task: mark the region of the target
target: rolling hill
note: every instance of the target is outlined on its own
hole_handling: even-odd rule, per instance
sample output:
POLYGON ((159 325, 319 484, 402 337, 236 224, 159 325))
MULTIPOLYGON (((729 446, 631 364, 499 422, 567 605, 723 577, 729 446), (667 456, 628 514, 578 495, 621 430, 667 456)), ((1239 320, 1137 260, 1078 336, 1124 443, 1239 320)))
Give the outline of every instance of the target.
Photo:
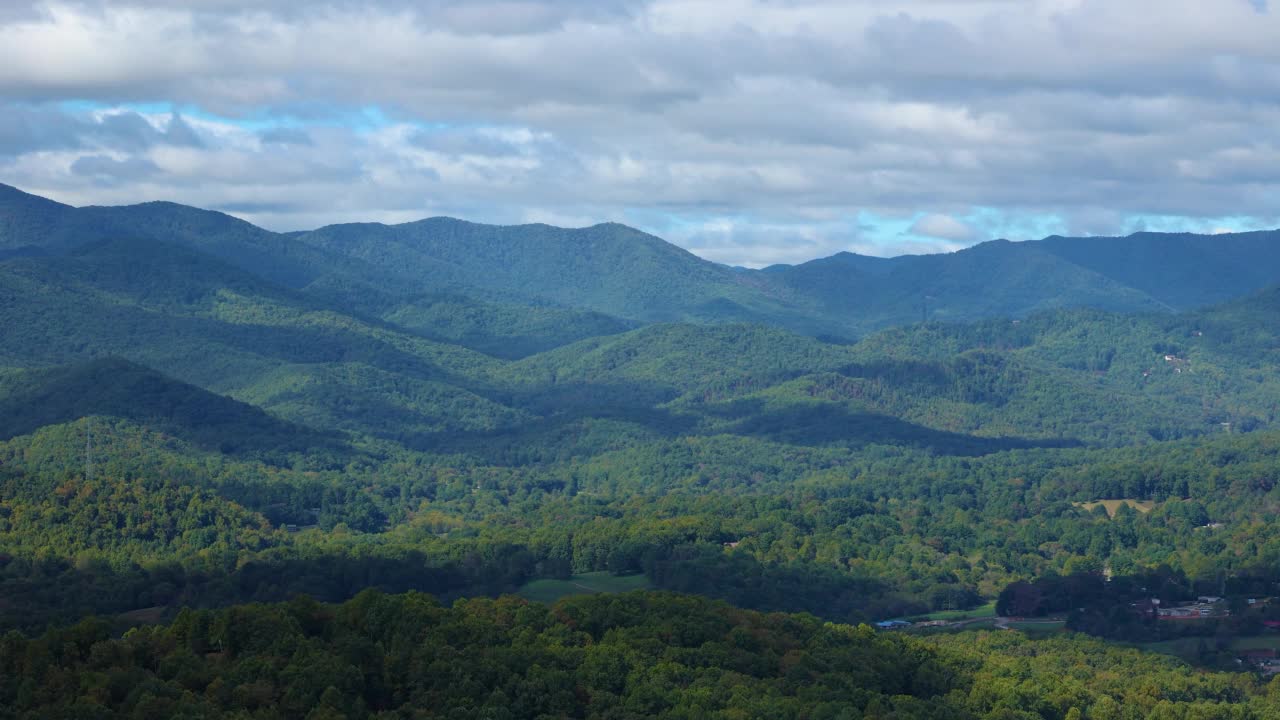
MULTIPOLYGON (((442 295, 420 296, 395 307, 389 320, 345 309, 334 299, 287 287, 186 245, 146 239, 98 240, 58 254, 0 260, 0 311, 7 320, 0 367, 41 368, 119 357, 316 430, 389 440, 411 448, 486 457, 497 447, 521 457, 560 458, 677 436, 731 434, 835 445, 879 440, 958 448, 974 438, 1022 443, 1124 444, 1218 432, 1225 422, 1240 430, 1270 426, 1276 419, 1274 291, 1213 308, 1173 316, 1145 300, 1146 314, 1047 309, 1017 320, 991 320, 972 325, 933 322, 876 332, 854 345, 834 344, 766 325, 662 323, 639 326, 589 311, 442 295)), ((1008 271, 1004 287, 1032 288, 1031 276, 1008 271)), ((1114 289, 1112 281, 1083 271, 1081 284, 1114 289)), ((960 253, 975 267, 998 246, 960 253)), ((1061 262, 1026 244, 1017 248, 1054 267, 1061 262)))
POLYGON ((1280 231, 1207 236, 1143 233, 1121 238, 1052 238, 1029 242, 992 241, 952 254, 874 258, 844 253, 794 266, 775 266, 757 271, 734 269, 706 261, 651 235, 612 222, 573 230, 544 225, 492 226, 439 217, 399 225, 347 224, 279 235, 221 213, 158 202, 129 206, 73 208, 0 185, 0 259, 60 255, 102 240, 151 240, 186 246, 349 314, 393 324, 427 338, 456 342, 501 357, 518 357, 583 338, 649 322, 764 323, 811 335, 849 341, 883 328, 927 319, 954 322, 1028 315, 1048 309, 1086 307, 1122 312, 1177 312, 1240 297, 1280 281, 1280 231), (547 323, 577 330, 549 332, 547 323), (525 333, 522 308, 532 308, 525 333), (484 326, 507 326, 501 333, 484 326))
POLYGON ((126 360, 111 357, 72 365, 10 373, 0 379, 0 441, 31 433, 46 426, 57 425, 90 416, 105 416, 143 424, 179 438, 196 447, 229 455, 247 455, 279 459, 291 453, 321 454, 341 447, 339 438, 278 419, 259 408, 202 390, 126 360))

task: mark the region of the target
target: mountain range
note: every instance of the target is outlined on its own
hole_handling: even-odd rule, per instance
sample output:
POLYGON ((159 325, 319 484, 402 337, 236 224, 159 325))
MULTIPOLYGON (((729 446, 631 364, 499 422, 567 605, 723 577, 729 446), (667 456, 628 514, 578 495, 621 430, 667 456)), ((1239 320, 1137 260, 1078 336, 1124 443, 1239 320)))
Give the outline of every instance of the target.
POLYGON ((882 328, 928 320, 963 322, 996 317, 1023 317, 1049 309, 1087 307, 1120 312, 1177 313, 1243 296, 1280 281, 1280 231, 1214 235, 1141 233, 1121 238, 1051 238, 1026 242, 990 241, 955 253, 881 258, 843 253, 801 264, 747 270, 711 263, 649 234, 613 222, 574 230, 543 225, 489 226, 443 217, 390 226, 376 223, 334 225, 307 232, 274 233, 221 213, 158 201, 131 206, 74 208, 0 185, 0 257, 63 256, 96 241, 158 241, 202 253, 315 301, 432 339, 461 344, 500 357, 520 357, 575 340, 655 322, 754 322, 833 340, 851 341, 882 328), (490 327, 518 324, 527 335, 492 335, 490 327))
MULTIPOLYGON (((543 225, 495 227, 442 218, 392 226, 365 223, 277 234, 223 214, 166 203, 77 209, 0 186, 0 631, 35 632, 98 614, 104 638, 141 624, 173 622, 176 679, 196 697, 250 698, 274 692, 237 674, 222 691, 213 679, 239 651, 227 634, 266 602, 289 601, 300 634, 313 633, 324 613, 364 614, 301 598, 368 609, 377 592, 421 591, 489 617, 485 596, 647 588, 718 598, 785 624, 784 610, 850 623, 1017 600, 1032 615, 1049 610, 1025 589, 1100 576, 1103 566, 1135 577, 1105 587, 1154 589, 1169 601, 1232 588, 1239 601, 1275 586, 1280 411, 1280 272, 1275 233, 993 242, 945 255, 876 258, 843 254, 798 265, 746 270, 710 263, 646 233, 612 223, 572 231, 543 225), (179 669, 202 657, 216 668, 197 680, 179 669), (229 607, 219 620, 195 608, 229 607)), ((1078 629, 1130 641, 1168 639, 1120 615, 1078 629)), ((95 626, 89 621, 51 634, 50 648, 80 647, 99 668, 102 643, 61 640, 95 626)), ((8 683, 0 672, 0 706, 44 698, 8 683)), ((0 668, 31 657, 9 633, 0 644, 0 668)), ((551 632, 522 599, 497 602, 551 632)), ((599 597, 603 629, 620 627, 612 600, 599 597)), ((1235 670, 1234 657, 1209 657, 1202 661, 1235 670)), ((747 658, 756 640, 734 633, 747 658)), ((1123 594, 1100 607, 1130 607, 1123 594)), ((545 635, 557 648, 571 635, 545 635)))
MULTIPOLYGON (((1123 444, 1271 425, 1280 404, 1271 318, 1276 295, 1256 287, 1280 279, 1279 233, 992 242, 952 254, 881 259, 844 254, 799 265, 744 271, 710 263, 642 232, 611 223, 573 231, 545 226, 494 227, 441 218, 400 225, 340 225, 302 233, 275 234, 219 213, 161 203, 115 208, 73 208, 7 188, 0 189, 0 311, 5 321, 0 366, 12 369, 8 436, 100 411, 89 399, 101 396, 115 410, 154 372, 164 428, 228 417, 226 447, 267 452, 254 436, 275 438, 280 449, 332 447, 337 433, 492 461, 496 454, 562 460, 675 437, 732 434, 811 444, 890 443, 973 452, 1032 444, 1123 444), (85 393, 88 378, 129 388, 85 393), (859 341, 830 342, 868 331, 859 341)), ((110 415, 141 421, 137 411, 110 415)))

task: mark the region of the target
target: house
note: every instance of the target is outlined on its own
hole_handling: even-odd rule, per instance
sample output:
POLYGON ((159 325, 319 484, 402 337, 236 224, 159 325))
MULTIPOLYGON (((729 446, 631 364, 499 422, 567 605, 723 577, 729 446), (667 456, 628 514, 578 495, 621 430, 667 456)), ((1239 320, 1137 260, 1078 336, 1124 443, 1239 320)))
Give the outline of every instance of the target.
POLYGON ((1145 617, 1156 617, 1159 607, 1159 600, 1154 598, 1142 600, 1131 604, 1131 607, 1136 614, 1145 617))
POLYGON ((1214 604, 1222 601, 1222 598, 1217 596, 1199 596, 1197 599, 1198 602, 1202 604, 1214 604))
POLYGON ((899 620, 887 620, 875 623, 876 627, 883 630, 897 629, 902 628, 909 627, 913 624, 907 621, 899 620))

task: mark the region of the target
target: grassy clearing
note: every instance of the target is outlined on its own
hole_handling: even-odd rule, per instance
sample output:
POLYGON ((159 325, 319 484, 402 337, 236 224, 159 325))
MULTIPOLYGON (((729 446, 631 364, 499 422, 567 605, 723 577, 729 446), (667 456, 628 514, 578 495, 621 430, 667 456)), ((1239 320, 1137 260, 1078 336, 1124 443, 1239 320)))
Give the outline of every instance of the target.
POLYGON ((1269 634, 1256 636, 1238 637, 1233 640, 1231 644, 1232 649, 1241 651, 1253 649, 1273 649, 1280 650, 1280 635, 1272 633, 1267 633, 1269 634))
POLYGON ((987 617, 960 624, 956 624, 940 626, 907 628, 905 632, 924 635, 943 633, 949 634, 978 631, 988 631, 996 629, 994 617, 987 617))
POLYGON ((1032 638, 1038 638, 1060 633, 1065 631, 1065 621, 1051 621, 1047 622, 1011 622, 1007 625, 1012 629, 1022 632, 1032 638))
POLYGON ((116 616, 116 621, 130 627, 144 625, 158 625, 168 620, 168 607, 158 606, 127 611, 116 616))
POLYGON ((1137 643, 1133 646, 1146 651, 1177 657, 1191 664, 1196 664, 1198 657, 1198 641, 1212 642, 1214 638, 1199 638, 1189 637, 1164 641, 1145 643, 1137 643))
MULTIPOLYGON (((1204 642, 1212 649, 1215 645, 1215 639, 1211 637, 1187 637, 1164 641, 1134 644, 1134 647, 1151 652, 1176 656, 1194 665, 1199 658, 1199 643, 1204 642)), ((1273 649, 1280 650, 1280 634, 1268 634, 1233 638, 1229 646, 1231 650, 1241 652, 1254 649, 1273 649)))
POLYGON ((604 571, 575 575, 567 580, 542 579, 529 582, 518 591, 519 595, 529 600, 544 603, 551 603, 565 596, 587 594, 628 592, 634 590, 648 589, 651 585, 645 575, 616 576, 604 571))
POLYGON ((1085 503, 1073 503, 1073 505, 1091 511, 1100 506, 1104 507, 1110 517, 1114 517, 1116 513, 1121 506, 1126 505, 1141 513, 1149 513, 1155 506, 1155 501, 1141 501, 1133 499, 1108 499, 1085 503))
POLYGON ((967 610, 937 611, 926 615, 912 616, 914 619, 943 620, 953 621, 957 620, 983 618, 990 618, 995 616, 995 602, 994 600, 984 605, 967 610))

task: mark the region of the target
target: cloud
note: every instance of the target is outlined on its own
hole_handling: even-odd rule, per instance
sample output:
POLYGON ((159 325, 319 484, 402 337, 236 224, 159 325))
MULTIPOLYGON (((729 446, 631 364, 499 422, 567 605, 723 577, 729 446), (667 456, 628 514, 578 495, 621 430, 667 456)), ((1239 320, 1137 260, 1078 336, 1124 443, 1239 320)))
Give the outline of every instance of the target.
POLYGON ((496 223, 538 218, 631 221, 725 263, 791 262, 861 245, 879 253, 930 237, 941 250, 995 236, 1022 239, 1042 230, 1115 234, 1151 216, 1176 217, 1186 227, 1211 227, 1211 219, 1231 217, 1252 228, 1275 215, 1280 185, 1280 17, 1258 2, 1179 0, 848 0, 425 0, 33 0, 0 5, 0 180, 75 203, 131 202, 159 198, 227 209, 282 230, 337 220, 408 219, 441 212, 496 223))
POLYGON ((932 238, 962 242, 967 242, 977 239, 977 233, 973 227, 949 215, 930 213, 920 217, 908 228, 908 233, 932 238))
POLYGON ((79 157, 72 162, 69 169, 74 176, 89 178, 95 182, 110 185, 117 185, 132 181, 137 181, 153 177, 161 170, 152 162, 144 158, 130 157, 118 159, 105 155, 85 155, 79 157))
POLYGON ((265 130, 259 134, 259 140, 264 144, 290 145, 309 146, 314 144, 306 131, 299 128, 277 127, 265 130))

